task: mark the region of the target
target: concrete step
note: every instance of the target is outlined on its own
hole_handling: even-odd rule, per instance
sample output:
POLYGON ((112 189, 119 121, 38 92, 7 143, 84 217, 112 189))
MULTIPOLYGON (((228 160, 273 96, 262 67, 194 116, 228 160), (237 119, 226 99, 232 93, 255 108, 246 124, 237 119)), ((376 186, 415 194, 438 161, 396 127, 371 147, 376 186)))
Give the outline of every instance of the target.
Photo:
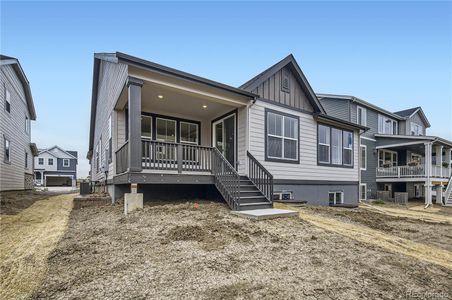
POLYGON ((260 209, 269 208, 273 208, 273 206, 271 203, 267 202, 253 202, 251 203, 241 203, 238 210, 240 211, 249 210, 260 209))
POLYGON ((241 211, 231 212, 233 214, 242 217, 257 220, 262 220, 275 218, 288 217, 297 217, 299 213, 295 211, 279 209, 269 208, 265 208, 267 209, 258 209, 241 211))

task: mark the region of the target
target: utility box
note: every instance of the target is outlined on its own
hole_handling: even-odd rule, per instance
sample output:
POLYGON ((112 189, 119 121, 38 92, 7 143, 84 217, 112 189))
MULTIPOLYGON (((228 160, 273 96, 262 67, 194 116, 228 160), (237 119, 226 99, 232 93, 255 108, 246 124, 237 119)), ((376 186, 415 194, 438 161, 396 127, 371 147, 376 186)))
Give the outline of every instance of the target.
POLYGON ((90 183, 86 182, 81 182, 80 185, 80 195, 86 195, 90 194, 91 190, 91 188, 90 183))

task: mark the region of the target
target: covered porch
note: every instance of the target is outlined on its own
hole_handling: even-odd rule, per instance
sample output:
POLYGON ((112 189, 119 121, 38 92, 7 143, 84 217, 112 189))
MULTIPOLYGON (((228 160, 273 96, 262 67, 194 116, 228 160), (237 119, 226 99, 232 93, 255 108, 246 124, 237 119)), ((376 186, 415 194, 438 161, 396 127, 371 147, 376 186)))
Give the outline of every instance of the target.
POLYGON ((377 135, 376 155, 378 160, 376 172, 376 178, 380 191, 383 186, 385 190, 393 190, 392 186, 397 187, 405 187, 406 192, 412 191, 415 195, 424 197, 426 204, 432 203, 432 191, 436 191, 437 202, 443 201, 443 193, 445 188, 450 180, 452 174, 451 161, 451 155, 452 143, 446 140, 437 137, 423 136, 401 136, 377 135), (423 192, 419 191, 422 186, 423 192))

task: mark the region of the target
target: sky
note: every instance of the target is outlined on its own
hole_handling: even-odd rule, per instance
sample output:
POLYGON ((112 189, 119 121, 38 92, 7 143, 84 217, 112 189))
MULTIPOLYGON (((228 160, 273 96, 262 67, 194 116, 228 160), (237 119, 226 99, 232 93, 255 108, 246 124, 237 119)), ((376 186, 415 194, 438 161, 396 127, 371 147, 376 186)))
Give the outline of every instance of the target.
POLYGON ((94 53, 119 51, 234 86, 238 86, 292 52, 315 92, 353 95, 391 111, 396 111, 421 105, 432 124, 427 133, 452 140, 452 2, 415 1, 391 2, 344 2, 340 1, 328 2, 187 2, 122 2, 118 1, 86 2, 10 2, 0 1, 0 53, 18 58, 30 82, 38 118, 32 125, 32 140, 41 148, 57 145, 79 153, 78 177, 88 176, 89 164, 85 158, 88 150, 89 125, 94 53))

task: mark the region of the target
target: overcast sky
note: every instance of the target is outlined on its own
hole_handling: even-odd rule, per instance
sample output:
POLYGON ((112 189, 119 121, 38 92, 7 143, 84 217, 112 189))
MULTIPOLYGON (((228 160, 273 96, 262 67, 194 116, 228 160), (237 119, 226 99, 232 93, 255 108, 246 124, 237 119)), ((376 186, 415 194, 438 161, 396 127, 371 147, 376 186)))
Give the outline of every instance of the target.
POLYGON ((85 158, 88 148, 89 122, 92 81, 93 53, 120 51, 224 83, 237 86, 289 54, 293 54, 316 92, 354 95, 391 111, 396 111, 416 106, 422 106, 432 125, 428 133, 452 140, 452 6, 451 2, 332 2, 309 2, 188 3, 101 2, 95 3, 17 2, 11 3, 2 1, 0 5, 1 13, 1 53, 19 58, 30 82, 37 112, 37 121, 33 123, 32 140, 41 148, 56 145, 79 152, 79 177, 86 177, 90 168, 85 158))

